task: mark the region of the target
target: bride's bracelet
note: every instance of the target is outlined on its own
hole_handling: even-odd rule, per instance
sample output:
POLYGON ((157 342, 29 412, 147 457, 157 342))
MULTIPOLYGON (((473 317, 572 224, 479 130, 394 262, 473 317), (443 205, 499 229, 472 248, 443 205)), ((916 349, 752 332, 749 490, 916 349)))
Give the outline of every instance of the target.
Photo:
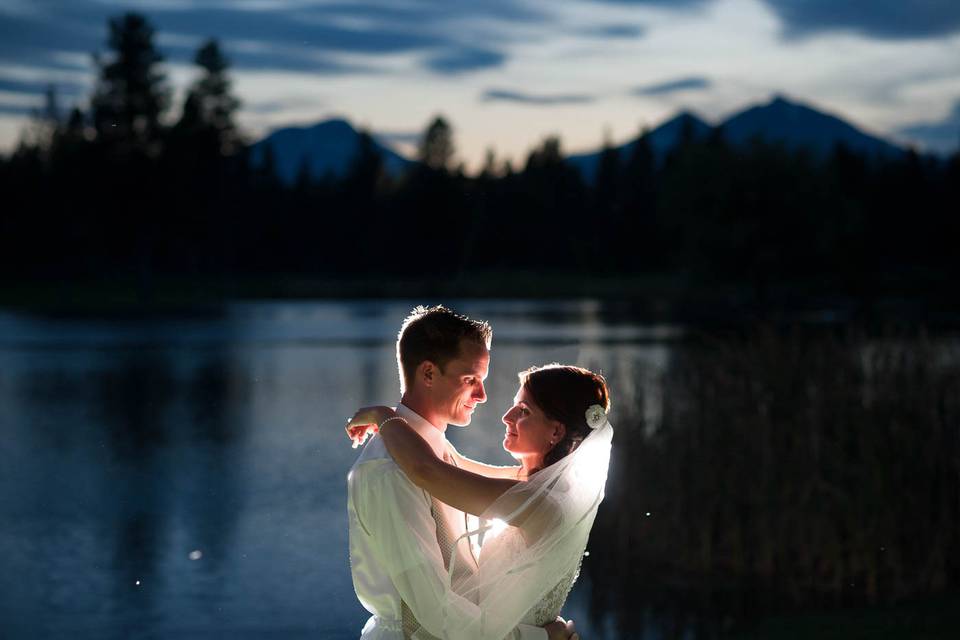
POLYGON ((392 421, 401 421, 405 423, 407 422, 403 417, 399 416, 393 416, 388 418, 381 422, 378 426, 378 430, 382 429, 385 424, 392 421))

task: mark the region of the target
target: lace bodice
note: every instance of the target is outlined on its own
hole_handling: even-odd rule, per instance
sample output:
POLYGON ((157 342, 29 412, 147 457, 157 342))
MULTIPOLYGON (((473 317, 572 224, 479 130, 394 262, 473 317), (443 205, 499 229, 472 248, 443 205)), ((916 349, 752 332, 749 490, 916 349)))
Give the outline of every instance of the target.
MULTIPOLYGON (((559 614, 579 574, 582 557, 581 553, 575 568, 563 576, 559 580, 525 615, 522 622, 529 625, 542 626, 555 620, 559 614)), ((494 538, 485 542, 480 553, 480 565, 483 566, 485 555, 496 554, 508 554, 515 557, 526 547, 522 535, 518 529, 510 527, 494 538)), ((521 593, 516 596, 522 597, 521 593)))
POLYGON ((541 626, 555 620, 560 614, 562 608, 579 574, 580 566, 579 561, 576 568, 561 579, 540 601, 525 617, 524 623, 541 626))

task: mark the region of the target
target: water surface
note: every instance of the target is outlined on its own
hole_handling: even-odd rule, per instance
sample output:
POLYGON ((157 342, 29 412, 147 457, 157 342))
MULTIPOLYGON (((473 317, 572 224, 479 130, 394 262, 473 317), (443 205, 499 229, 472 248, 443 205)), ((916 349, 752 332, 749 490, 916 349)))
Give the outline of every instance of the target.
MULTIPOLYGON (((196 317, 74 319, 0 312, 0 558, 0 626, 4 638, 356 638, 367 616, 353 594, 348 561, 344 478, 356 455, 341 432, 344 421, 358 405, 396 402, 398 387, 394 347, 396 332, 413 302, 242 303, 196 317)), ((494 337, 487 401, 467 429, 451 428, 449 437, 465 454, 502 465, 511 461, 500 448, 502 429, 499 418, 516 392, 517 370, 558 360, 601 370, 608 378, 616 404, 642 405, 651 425, 656 425, 661 376, 680 329, 611 320, 597 302, 465 301, 453 304, 459 311, 492 322, 494 337)), ((577 584, 566 609, 591 639, 609 638, 602 618, 589 620, 589 583, 577 584)))

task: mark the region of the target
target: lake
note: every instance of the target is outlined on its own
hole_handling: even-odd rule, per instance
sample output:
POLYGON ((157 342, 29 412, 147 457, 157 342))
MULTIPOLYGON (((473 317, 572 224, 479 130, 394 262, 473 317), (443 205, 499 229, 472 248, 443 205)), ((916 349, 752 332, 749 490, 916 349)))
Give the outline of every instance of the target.
MULTIPOLYGON (((356 456, 341 428, 357 406, 397 402, 398 384, 394 348, 397 329, 415 302, 244 302, 196 316, 69 318, 0 312, 0 558, 0 625, 4 639, 69 638, 357 638, 367 615, 354 596, 348 565, 345 476, 356 456)), ((501 413, 511 405, 520 369, 557 360, 600 370, 609 378, 614 404, 612 423, 617 427, 617 405, 643 406, 647 428, 657 425, 662 374, 683 331, 677 326, 640 324, 613 319, 595 301, 537 302, 484 300, 450 302, 457 311, 490 321, 495 329, 487 400, 467 429, 450 427, 449 438, 467 455, 502 465, 511 461, 501 449, 501 413)), ((590 587, 586 578, 577 584, 565 610, 591 639, 611 638, 602 615, 589 615, 590 587)))

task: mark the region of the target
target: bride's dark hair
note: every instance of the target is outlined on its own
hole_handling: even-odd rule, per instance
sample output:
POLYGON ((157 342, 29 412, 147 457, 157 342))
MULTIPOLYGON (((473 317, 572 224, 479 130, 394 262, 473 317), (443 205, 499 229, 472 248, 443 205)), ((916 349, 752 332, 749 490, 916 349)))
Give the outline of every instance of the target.
POLYGON ((558 461, 576 449, 591 430, 586 421, 586 410, 596 403, 609 412, 610 403, 608 387, 603 376, 580 367, 554 363, 540 367, 533 367, 518 374, 521 385, 531 395, 533 400, 548 418, 562 422, 565 427, 565 435, 545 456, 544 463, 545 467, 558 461))

